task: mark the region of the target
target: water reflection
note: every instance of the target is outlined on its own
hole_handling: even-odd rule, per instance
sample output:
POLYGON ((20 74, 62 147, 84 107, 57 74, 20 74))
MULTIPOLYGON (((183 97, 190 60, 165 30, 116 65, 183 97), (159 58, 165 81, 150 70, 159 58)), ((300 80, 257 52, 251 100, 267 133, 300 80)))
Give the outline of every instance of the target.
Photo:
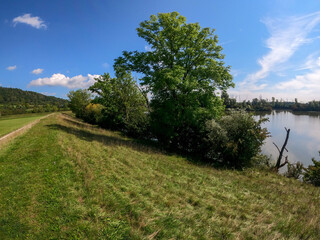
POLYGON ((306 166, 312 164, 312 156, 319 160, 320 140, 320 112, 301 112, 279 111, 273 111, 268 113, 260 113, 256 115, 257 119, 264 117, 269 118, 269 122, 264 123, 263 126, 267 128, 271 135, 266 141, 262 148, 262 152, 268 155, 272 155, 272 159, 276 159, 278 156, 278 152, 273 143, 274 141, 280 149, 285 139, 286 134, 285 127, 291 129, 290 136, 287 146, 289 152, 284 154, 288 156, 289 161, 294 163, 298 161, 302 162, 306 166))

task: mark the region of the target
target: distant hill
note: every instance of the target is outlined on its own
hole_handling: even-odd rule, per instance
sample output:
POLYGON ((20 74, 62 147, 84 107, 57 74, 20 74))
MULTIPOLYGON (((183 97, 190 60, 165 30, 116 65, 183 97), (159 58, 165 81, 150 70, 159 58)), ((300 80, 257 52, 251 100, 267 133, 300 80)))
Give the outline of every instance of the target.
POLYGON ((38 93, 30 91, 25 91, 20 89, 14 88, 8 88, 0 87, 0 111, 1 115, 17 114, 21 113, 36 112, 49 112, 63 110, 67 110, 68 106, 68 101, 64 99, 59 98, 52 96, 48 96, 38 93))

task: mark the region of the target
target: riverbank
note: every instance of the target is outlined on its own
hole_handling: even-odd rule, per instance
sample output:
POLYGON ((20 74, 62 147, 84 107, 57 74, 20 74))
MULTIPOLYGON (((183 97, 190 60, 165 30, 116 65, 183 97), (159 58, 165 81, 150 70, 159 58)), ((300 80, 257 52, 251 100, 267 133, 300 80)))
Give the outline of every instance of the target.
MULTIPOLYGON (((302 162, 306 166, 313 164, 311 160, 313 158, 318 159, 320 147, 319 145, 320 141, 320 137, 318 134, 320 131, 320 113, 306 112, 300 114, 296 114, 290 111, 274 111, 267 113, 256 113, 256 120, 261 117, 270 119, 269 121, 262 124, 262 126, 267 128, 270 133, 271 137, 267 138, 264 145, 262 147, 263 154, 272 155, 270 159, 276 159, 279 153, 273 143, 275 143, 279 146, 282 146, 286 135, 285 127, 291 129, 290 135, 287 147, 288 152, 285 153, 291 163, 302 162)), ((281 170, 286 172, 286 166, 281 170)))
POLYGON ((56 114, 43 120, 23 135, 16 138, 4 149, 0 150, 0 239, 48 239, 52 238, 77 239, 245 239, 318 239, 320 231, 320 189, 270 172, 248 169, 244 171, 223 170, 193 163, 186 158, 175 155, 170 155, 122 136, 117 133, 100 129, 65 115, 56 114))

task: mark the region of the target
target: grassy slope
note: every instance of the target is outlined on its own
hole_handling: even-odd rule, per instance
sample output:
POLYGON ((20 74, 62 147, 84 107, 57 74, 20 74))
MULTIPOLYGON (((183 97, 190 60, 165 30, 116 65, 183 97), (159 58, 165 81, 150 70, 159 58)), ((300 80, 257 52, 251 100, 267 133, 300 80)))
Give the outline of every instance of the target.
POLYGON ((38 113, 36 114, 28 114, 14 115, 10 116, 0 117, 0 137, 9 133, 24 126, 25 125, 41 117, 42 116, 46 115, 49 113, 44 113, 40 114, 38 113))
POLYGON ((227 170, 218 170, 208 167, 195 165, 181 157, 162 153, 122 137, 116 133, 97 129, 60 113, 43 120, 24 135, 17 138, 7 148, 0 151, 0 239, 161 239, 320 239, 320 189, 270 173, 248 170, 242 172, 227 170))

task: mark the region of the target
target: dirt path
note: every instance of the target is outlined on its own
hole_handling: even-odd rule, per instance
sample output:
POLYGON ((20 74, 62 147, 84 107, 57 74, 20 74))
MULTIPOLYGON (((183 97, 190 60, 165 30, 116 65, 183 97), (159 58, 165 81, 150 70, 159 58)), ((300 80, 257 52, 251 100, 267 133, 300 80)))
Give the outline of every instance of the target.
POLYGON ((42 119, 46 118, 54 114, 55 113, 51 113, 36 120, 22 127, 7 134, 1 137, 0 138, 0 147, 5 143, 18 136, 25 132, 25 131, 29 129, 36 124, 42 119))

